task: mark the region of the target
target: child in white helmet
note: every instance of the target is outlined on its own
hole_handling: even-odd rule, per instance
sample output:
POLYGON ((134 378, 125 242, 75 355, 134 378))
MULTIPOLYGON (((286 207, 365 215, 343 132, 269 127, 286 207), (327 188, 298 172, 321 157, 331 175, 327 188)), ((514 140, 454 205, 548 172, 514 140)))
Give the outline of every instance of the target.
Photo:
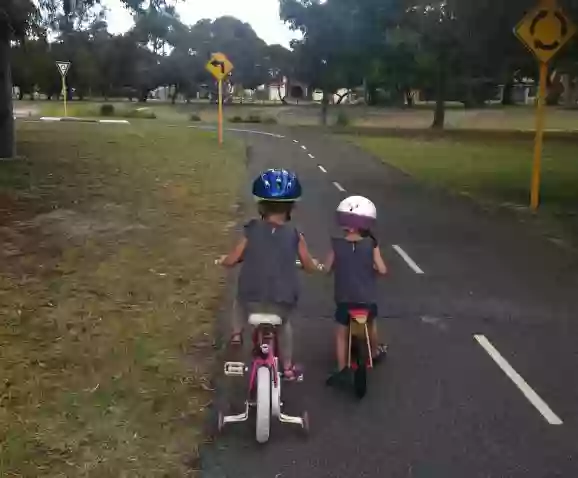
POLYGON ((375 319, 377 315, 377 275, 387 275, 387 268, 380 251, 377 241, 370 231, 376 220, 376 207, 369 199, 359 196, 351 196, 342 201, 337 208, 337 221, 345 233, 339 237, 332 238, 332 249, 325 262, 324 269, 334 274, 334 297, 336 304, 335 319, 337 323, 336 334, 336 346, 337 372, 330 376, 327 383, 332 384, 338 380, 347 376, 349 310, 364 309, 369 313, 369 332, 372 351, 373 363, 377 364, 385 355, 386 347, 379 344, 377 326, 375 319))

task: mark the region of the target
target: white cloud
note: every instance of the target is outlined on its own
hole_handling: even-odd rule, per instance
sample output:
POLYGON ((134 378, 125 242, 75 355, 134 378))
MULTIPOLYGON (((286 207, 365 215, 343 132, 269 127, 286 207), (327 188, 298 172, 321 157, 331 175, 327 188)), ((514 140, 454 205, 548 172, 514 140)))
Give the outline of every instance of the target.
MULTIPOLYGON (((285 46, 289 46, 289 42, 294 38, 299 37, 298 33, 290 31, 288 27, 279 19, 279 6, 277 0, 186 0, 177 4, 177 10, 185 24, 191 25, 204 18, 215 18, 226 15, 233 16, 244 22, 249 23, 260 37, 269 44, 279 43, 285 46)), ((132 24, 132 19, 130 13, 122 7, 120 0, 103 0, 102 4, 109 8, 107 19, 111 33, 119 33, 128 30, 132 24)))

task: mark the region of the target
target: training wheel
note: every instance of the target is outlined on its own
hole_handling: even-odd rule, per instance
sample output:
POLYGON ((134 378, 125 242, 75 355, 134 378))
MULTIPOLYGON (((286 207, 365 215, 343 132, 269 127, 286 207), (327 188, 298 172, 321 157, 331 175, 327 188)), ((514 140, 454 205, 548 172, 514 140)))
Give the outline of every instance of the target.
POLYGON ((309 415, 307 411, 304 411, 302 415, 302 419, 303 423, 302 428, 305 434, 308 435, 310 431, 310 428, 309 415))
POLYGON ((218 431, 220 434, 223 430, 225 425, 224 420, 224 414, 221 412, 219 412, 218 415, 218 431))

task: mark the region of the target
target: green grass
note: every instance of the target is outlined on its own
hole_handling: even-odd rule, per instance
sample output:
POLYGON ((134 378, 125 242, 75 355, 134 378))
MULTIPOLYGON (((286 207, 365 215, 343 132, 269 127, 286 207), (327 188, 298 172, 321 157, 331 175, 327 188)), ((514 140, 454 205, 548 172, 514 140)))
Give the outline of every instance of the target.
POLYGON ((222 271, 213 266, 213 259, 225 249, 239 182, 243 179, 242 147, 231 140, 220 149, 213 134, 175 128, 157 128, 154 121, 121 128, 90 124, 18 124, 18 149, 25 160, 0 163, 0 310, 0 348, 3 362, 0 386, 0 476, 47 477, 193 476, 206 408, 211 400, 210 377, 214 363, 213 338, 214 321, 223 283, 222 271))
MULTIPOLYGON (((328 124, 335 125, 340 117, 346 116, 350 127, 377 129, 399 128, 413 130, 430 128, 433 118, 433 104, 419 104, 412 108, 370 107, 363 105, 343 105, 329 106, 328 124)), ((500 105, 489 105, 481 109, 464 109, 462 105, 447 103, 446 128, 453 130, 502 130, 531 131, 535 126, 535 108, 531 105, 521 105, 504 107, 500 105)), ((226 118, 256 116, 275 119, 279 125, 294 126, 320 126, 320 106, 314 103, 285 105, 273 104, 249 103, 247 104, 226 104, 224 110, 226 118)), ((125 116, 123 112, 143 107, 150 109, 162 121, 174 123, 190 121, 191 114, 198 115, 202 122, 217 123, 217 108, 215 104, 210 104, 205 100, 201 102, 195 101, 189 104, 164 102, 151 100, 145 104, 125 101, 110 101, 118 111, 119 116, 125 116)), ((578 115, 575 110, 571 110, 560 107, 548 107, 546 118, 546 129, 578 132, 578 115)), ((23 110, 32 109, 46 116, 64 116, 62 101, 14 101, 14 108, 23 110)), ((69 102, 69 116, 86 117, 99 116, 98 110, 104 101, 75 101, 69 102)))
MULTIPOLYGON (((528 205, 534 143, 530 140, 464 140, 384 137, 367 137, 357 136, 350 139, 388 163, 431 185, 447 188, 452 191, 470 196, 489 204, 506 204, 524 207, 528 205)), ((543 158, 541 195, 542 202, 541 211, 547 216, 554 216, 570 227, 576 227, 576 215, 578 211, 578 143, 550 141, 546 140, 543 158)))

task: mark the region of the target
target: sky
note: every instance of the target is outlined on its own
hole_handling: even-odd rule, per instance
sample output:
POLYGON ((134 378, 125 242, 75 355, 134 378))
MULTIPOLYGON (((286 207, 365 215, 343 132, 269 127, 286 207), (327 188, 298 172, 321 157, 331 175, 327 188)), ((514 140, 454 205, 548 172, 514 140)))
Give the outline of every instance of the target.
MULTIPOLYGON (((185 0, 177 3, 177 10, 181 17, 181 21, 186 24, 191 25, 204 18, 215 18, 226 15, 233 16, 244 22, 249 23, 259 36, 268 44, 274 44, 278 43, 288 47, 291 40, 300 34, 291 31, 279 18, 279 5, 277 0, 185 0)), ((104 0, 100 2, 109 9, 107 20, 111 33, 123 33, 132 26, 132 18, 128 11, 121 6, 120 0, 104 0)))

